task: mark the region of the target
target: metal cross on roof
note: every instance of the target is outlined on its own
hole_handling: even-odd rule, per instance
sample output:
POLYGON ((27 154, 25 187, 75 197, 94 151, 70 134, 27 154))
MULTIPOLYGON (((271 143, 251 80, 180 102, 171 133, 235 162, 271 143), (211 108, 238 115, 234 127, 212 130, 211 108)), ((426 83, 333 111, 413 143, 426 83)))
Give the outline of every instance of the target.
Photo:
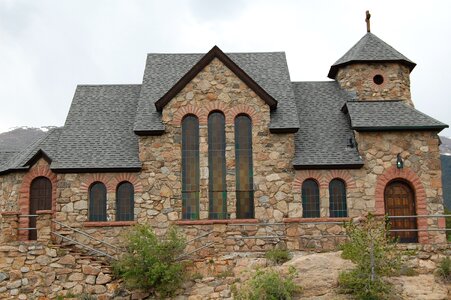
POLYGON ((371 15, 368 9, 366 12, 366 17, 365 21, 367 25, 367 32, 370 32, 370 19, 371 15))

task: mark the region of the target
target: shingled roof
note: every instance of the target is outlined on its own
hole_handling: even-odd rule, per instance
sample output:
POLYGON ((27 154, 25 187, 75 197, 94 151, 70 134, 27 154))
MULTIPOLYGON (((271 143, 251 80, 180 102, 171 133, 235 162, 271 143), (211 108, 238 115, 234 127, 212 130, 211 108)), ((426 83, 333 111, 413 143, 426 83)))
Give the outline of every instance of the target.
POLYGON ((133 131, 133 126, 141 85, 83 85, 77 87, 66 121, 59 138, 57 149, 57 156, 51 165, 52 169, 63 171, 98 169, 125 170, 139 170, 141 166, 138 150, 138 138, 133 131))
POLYGON ((352 99, 351 95, 340 89, 338 83, 331 81, 329 82, 293 82, 300 125, 300 129, 295 135, 295 156, 293 164, 296 169, 316 169, 339 168, 359 168, 363 166, 363 162, 355 146, 350 148, 349 141, 354 139, 353 132, 349 126, 349 122, 346 116, 340 109, 346 102, 352 99))
POLYGON ((3 164, 0 164, 0 173, 9 170, 19 170, 28 169, 36 158, 41 155, 50 160, 51 161, 56 159, 57 153, 57 149, 58 141, 62 128, 54 128, 49 130, 46 134, 39 138, 35 141, 27 146, 19 152, 16 152, 7 159, 3 161, 3 164))
MULTIPOLYGON (((283 52, 270 52, 266 53, 230 53, 224 54, 261 88, 277 102, 277 109, 272 106, 270 128, 271 132, 294 132, 298 130, 299 124, 296 114, 296 106, 294 102, 294 96, 285 55, 283 52)), ((164 132, 164 126, 161 120, 161 116, 155 104, 189 72, 201 61, 205 54, 148 54, 135 122, 134 129, 137 134, 160 134, 164 132)))
POLYGON ((358 131, 373 131, 396 130, 441 130, 448 127, 448 125, 444 124, 406 104, 404 101, 386 100, 382 101, 348 101, 343 108, 343 111, 349 113, 351 124, 351 128, 358 131))
POLYGON ((334 80, 339 68, 352 63, 367 62, 398 62, 407 66, 412 71, 416 64, 372 33, 370 31, 364 36, 344 55, 332 65, 328 74, 329 79, 330 78, 334 80))

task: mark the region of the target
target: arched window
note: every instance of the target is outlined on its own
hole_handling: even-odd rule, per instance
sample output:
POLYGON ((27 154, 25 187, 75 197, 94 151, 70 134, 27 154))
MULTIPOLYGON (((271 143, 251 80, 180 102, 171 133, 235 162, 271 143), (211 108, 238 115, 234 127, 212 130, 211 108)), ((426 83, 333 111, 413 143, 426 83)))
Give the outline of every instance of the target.
POLYGON ((338 179, 334 179, 329 183, 330 209, 330 217, 347 217, 346 189, 345 184, 342 180, 338 179))
POLYGON ((236 210, 237 208, 236 217, 239 218, 254 218, 254 203, 253 180, 253 169, 252 146, 252 121, 247 115, 240 115, 235 118, 235 145, 236 167, 236 210))
POLYGON ((89 221, 107 221, 106 212, 106 188, 104 184, 100 182, 96 182, 91 185, 89 192, 89 221))
POLYGON ((122 182, 117 186, 116 195, 116 221, 134 221, 134 189, 133 185, 129 182, 122 182))
MULTIPOLYGON (((30 186, 30 198, 29 215, 36 215, 37 210, 52 210, 52 185, 49 179, 45 177, 36 177, 32 182, 30 186)), ((29 240, 37 240, 37 235, 36 224, 37 218, 34 216, 30 216, 29 219, 29 228, 34 228, 29 231, 29 240)))
POLYGON ((313 179, 308 179, 303 182, 302 187, 302 194, 303 216, 305 218, 313 218, 320 217, 320 212, 319 191, 318 184, 313 179))
POLYGON ((199 121, 197 117, 193 115, 186 115, 182 122, 182 219, 199 219, 199 180, 200 176, 199 157, 199 121))
POLYGON ((209 174, 209 219, 226 219, 227 217, 226 201, 227 197, 226 184, 226 169, 225 148, 226 144, 225 133, 225 118, 223 112, 213 111, 208 118, 208 144, 209 174))

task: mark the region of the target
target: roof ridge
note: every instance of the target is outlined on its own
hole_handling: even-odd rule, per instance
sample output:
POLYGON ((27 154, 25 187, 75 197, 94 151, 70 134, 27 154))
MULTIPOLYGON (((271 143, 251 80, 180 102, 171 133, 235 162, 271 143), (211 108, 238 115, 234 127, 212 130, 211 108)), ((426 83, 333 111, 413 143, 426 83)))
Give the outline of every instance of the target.
POLYGON ((143 84, 135 84, 137 83, 131 84, 127 84, 123 83, 125 84, 77 84, 77 87, 95 87, 112 86, 140 86, 143 84))
POLYGON ((346 101, 349 102, 353 102, 366 103, 370 103, 374 102, 372 103, 389 102, 402 102, 406 101, 402 99, 386 100, 380 99, 382 100, 356 100, 346 101))
MULTIPOLYGON (((150 52, 152 53, 147 53, 147 55, 204 55, 208 52, 192 52, 180 53, 170 52, 166 53, 160 52, 150 52)), ((226 54, 273 54, 278 53, 280 54, 285 53, 287 52, 280 50, 282 51, 262 51, 242 52, 223 52, 226 54)))
POLYGON ((321 81, 317 80, 319 81, 292 81, 292 83, 338 83, 334 80, 321 81))

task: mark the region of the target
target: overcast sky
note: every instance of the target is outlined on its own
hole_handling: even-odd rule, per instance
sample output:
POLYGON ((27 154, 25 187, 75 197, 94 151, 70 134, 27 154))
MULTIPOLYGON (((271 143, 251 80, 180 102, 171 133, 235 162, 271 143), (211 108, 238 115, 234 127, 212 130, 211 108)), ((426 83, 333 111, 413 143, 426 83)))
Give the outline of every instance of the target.
MULTIPOLYGON (((63 125, 77 84, 141 83, 147 52, 208 52, 215 44, 226 52, 286 51, 292 81, 326 80, 330 66, 348 50, 366 33, 365 10, 371 10, 371 31, 417 64, 411 75, 412 97, 417 109, 447 124, 451 124, 451 1, 342 0, 338 1, 229 0, 129 1, 42 1, 0 0, 0 133, 17 126, 32 126, 63 125)), ((440 135, 451 136, 451 129, 445 129, 440 135)))

